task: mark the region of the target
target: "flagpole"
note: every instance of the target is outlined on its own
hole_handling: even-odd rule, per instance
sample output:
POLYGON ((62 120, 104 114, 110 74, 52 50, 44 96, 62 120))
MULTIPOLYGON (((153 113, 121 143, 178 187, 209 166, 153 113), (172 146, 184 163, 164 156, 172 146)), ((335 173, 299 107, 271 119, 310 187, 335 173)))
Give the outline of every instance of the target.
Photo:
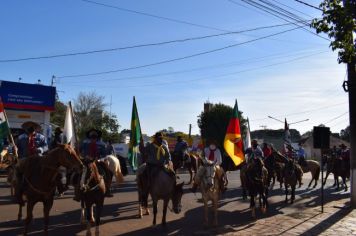
POLYGON ((7 124, 9 131, 10 140, 14 148, 13 150, 16 157, 17 158, 18 158, 17 147, 15 144, 11 131, 10 126, 8 120, 8 118, 4 107, 3 111, 7 124))
POLYGON ((72 107, 71 101, 69 101, 69 107, 71 114, 72 123, 73 127, 72 130, 73 128, 73 134, 74 132, 73 136, 75 140, 75 144, 74 148, 77 152, 79 154, 78 138, 77 137, 76 128, 74 118, 74 113, 72 107))

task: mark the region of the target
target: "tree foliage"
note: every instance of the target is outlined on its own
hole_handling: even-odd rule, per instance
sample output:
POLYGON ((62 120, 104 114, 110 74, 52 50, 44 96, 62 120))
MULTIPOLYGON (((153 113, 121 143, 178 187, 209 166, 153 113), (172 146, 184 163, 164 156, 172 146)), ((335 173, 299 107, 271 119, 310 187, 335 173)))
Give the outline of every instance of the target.
MULTIPOLYGON (((233 112, 233 108, 229 106, 220 103, 218 104, 214 104, 210 110, 206 112, 204 110, 198 117, 198 125, 200 129, 201 133, 201 137, 205 140, 215 140, 218 146, 223 150, 223 144, 228 124, 233 112)), ((246 129, 246 124, 245 126, 246 121, 243 117, 241 111, 239 111, 239 115, 241 128, 241 132, 244 133, 246 129)))
POLYGON ((341 130, 340 133, 340 137, 341 139, 346 141, 349 142, 350 142, 350 126, 345 127, 347 128, 341 130))
POLYGON ((330 44, 331 50, 338 50, 338 63, 350 63, 355 61, 356 55, 355 50, 355 46, 356 39, 353 43, 353 37, 352 32, 355 32, 356 28, 355 18, 356 14, 356 1, 352 0, 345 0, 345 6, 342 4, 343 0, 324 0, 320 5, 320 7, 323 11, 323 17, 320 19, 314 19, 311 25, 313 27, 316 29, 317 33, 323 32, 328 34, 329 38, 333 39, 330 44))
POLYGON ((67 109, 66 105, 62 102, 58 100, 56 100, 55 103, 55 111, 50 113, 50 123, 60 127, 63 127, 64 125, 66 109, 67 109))
POLYGON ((105 110, 106 105, 104 102, 104 96, 97 95, 95 92, 84 93, 82 91, 75 100, 74 103, 74 116, 76 127, 77 133, 80 139, 84 138, 87 131, 91 128, 95 128, 102 131, 102 137, 105 142, 110 139, 114 142, 119 142, 119 133, 118 135, 119 124, 115 115, 110 116, 105 110))

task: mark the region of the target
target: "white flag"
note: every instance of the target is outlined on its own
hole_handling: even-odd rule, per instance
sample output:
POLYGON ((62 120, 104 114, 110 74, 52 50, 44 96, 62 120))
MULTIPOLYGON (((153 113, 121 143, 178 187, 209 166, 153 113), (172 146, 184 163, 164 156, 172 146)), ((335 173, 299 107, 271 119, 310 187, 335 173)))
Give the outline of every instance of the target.
POLYGON ((247 117, 247 128, 245 137, 244 142, 244 149, 246 150, 247 148, 251 148, 251 142, 250 129, 249 120, 247 117))
POLYGON ((70 103, 67 107, 65 119, 64 129, 63 134, 63 142, 68 144, 69 142, 73 148, 75 145, 75 139, 74 124, 72 111, 70 103))

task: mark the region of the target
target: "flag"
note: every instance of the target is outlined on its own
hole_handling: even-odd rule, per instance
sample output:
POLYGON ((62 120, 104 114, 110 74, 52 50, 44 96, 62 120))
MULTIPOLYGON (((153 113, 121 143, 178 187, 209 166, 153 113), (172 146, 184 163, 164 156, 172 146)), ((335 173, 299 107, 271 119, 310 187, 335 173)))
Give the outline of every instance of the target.
POLYGON ((133 97, 132 120, 131 118, 131 131, 129 147, 128 155, 128 159, 131 166, 133 170, 137 170, 138 166, 138 159, 139 147, 142 137, 141 129, 136 104, 135 97, 133 97))
POLYGON ((241 140, 240 124, 239 120, 238 111, 237 101, 235 101, 235 104, 232 116, 229 122, 226 134, 225 136, 224 145, 225 150, 236 166, 240 165, 244 160, 243 143, 242 138, 241 140))
POLYGON ((74 123, 72 110, 71 103, 68 104, 65 117, 65 120, 63 134, 63 138, 62 142, 65 143, 69 144, 69 142, 72 147, 75 147, 76 140, 75 136, 74 123))
POLYGON ((246 149, 251 148, 251 142, 250 129, 249 120, 247 117, 247 128, 245 137, 244 142, 244 148, 246 149))
POLYGON ((288 151, 287 148, 288 145, 291 145, 291 135, 289 130, 289 126, 285 117, 285 126, 284 130, 285 128, 284 143, 284 151, 286 152, 288 151))
POLYGON ((8 137, 9 133, 9 129, 8 122, 7 122, 5 113, 3 104, 0 98, 0 139, 3 140, 3 139, 8 137))

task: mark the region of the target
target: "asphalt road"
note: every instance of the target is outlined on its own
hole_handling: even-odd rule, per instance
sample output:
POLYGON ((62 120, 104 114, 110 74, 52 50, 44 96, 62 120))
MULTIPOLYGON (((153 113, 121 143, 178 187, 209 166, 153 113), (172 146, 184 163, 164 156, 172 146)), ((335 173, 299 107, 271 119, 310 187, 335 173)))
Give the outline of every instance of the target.
MULTIPOLYGON (((255 221, 251 216, 249 208, 249 201, 242 200, 239 176, 239 171, 228 173, 229 183, 227 192, 221 198, 218 213, 218 228, 203 228, 203 204, 200 200, 200 193, 194 194, 189 191, 190 186, 185 186, 182 200, 183 208, 181 214, 167 213, 167 228, 160 226, 152 227, 152 215, 146 216, 141 220, 138 216, 137 192, 134 174, 125 177, 125 182, 119 186, 113 183, 114 191, 114 198, 105 198, 105 204, 102 216, 102 223, 100 227, 100 235, 213 235, 219 233, 229 232, 231 228, 239 226, 250 227, 255 221)), ((300 212, 309 207, 314 207, 320 205, 320 184, 314 189, 305 189, 310 179, 310 174, 304 174, 303 179, 304 185, 296 190, 296 200, 293 205, 284 203, 284 190, 279 188, 276 184, 268 199, 270 205, 267 213, 263 214, 257 209, 257 219, 272 217, 278 214, 288 214, 297 217, 300 212)), ((72 200, 73 191, 69 190, 64 196, 55 200, 54 205, 50 213, 50 220, 49 235, 86 235, 86 226, 80 224, 80 204, 72 200)), ((17 206, 11 202, 10 191, 4 178, 0 178, 0 236, 20 235, 22 231, 23 221, 17 221, 17 206)), ((42 235, 43 221, 42 204, 38 203, 34 210, 34 221, 30 228, 30 235, 42 235)), ((331 175, 326 185, 325 200, 327 202, 347 197, 350 192, 338 191, 331 187, 333 182, 331 175)), ((160 203, 158 211, 158 223, 161 223, 162 207, 160 203)), ((179 174, 182 180, 188 181, 188 174, 179 174)), ((94 236, 94 228, 92 230, 94 236)))

